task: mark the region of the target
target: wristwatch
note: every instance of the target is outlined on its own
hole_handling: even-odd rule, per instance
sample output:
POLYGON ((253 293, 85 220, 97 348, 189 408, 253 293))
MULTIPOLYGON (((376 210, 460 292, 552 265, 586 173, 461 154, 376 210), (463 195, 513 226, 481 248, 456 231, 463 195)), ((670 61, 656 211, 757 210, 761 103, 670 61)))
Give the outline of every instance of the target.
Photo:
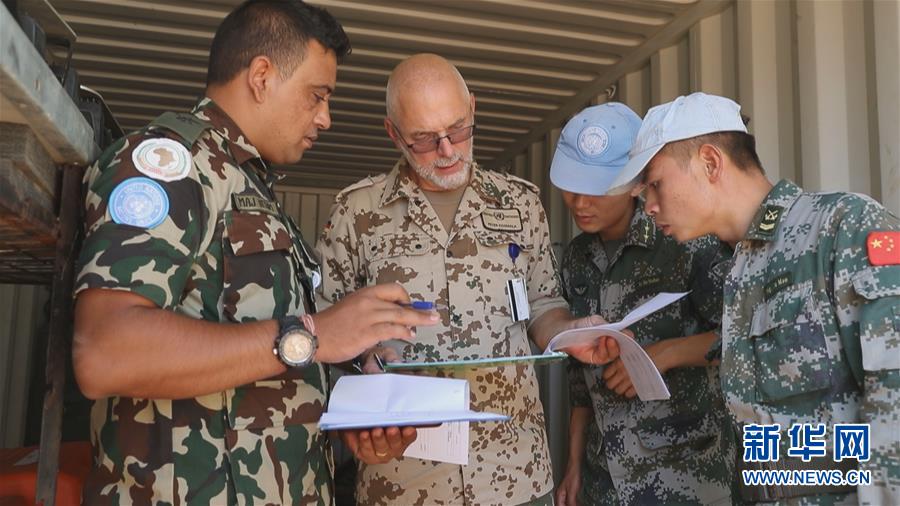
POLYGON ((301 320, 295 316, 287 316, 279 319, 279 333, 275 340, 273 352, 288 368, 302 368, 312 363, 318 346, 317 338, 307 330, 301 320))

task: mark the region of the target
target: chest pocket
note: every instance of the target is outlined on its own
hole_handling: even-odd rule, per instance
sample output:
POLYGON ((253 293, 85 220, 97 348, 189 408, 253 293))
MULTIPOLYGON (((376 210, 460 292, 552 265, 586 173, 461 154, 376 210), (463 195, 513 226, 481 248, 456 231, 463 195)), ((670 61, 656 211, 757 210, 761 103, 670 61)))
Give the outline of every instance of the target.
POLYGON ((241 322, 275 318, 296 310, 296 302, 301 300, 298 282, 290 258, 292 243, 289 232, 275 216, 260 212, 225 211, 226 234, 223 255, 223 309, 226 319, 235 322, 241 322))
POLYGON ((430 300, 434 298, 431 271, 435 266, 429 265, 430 239, 426 236, 413 233, 392 233, 375 237, 365 243, 367 261, 368 285, 396 282, 402 285, 414 300, 430 300))
POLYGON ((830 361, 826 346, 824 325, 812 288, 812 281, 783 290, 754 310, 751 325, 751 335, 756 364, 757 388, 761 400, 765 402, 775 402, 791 397, 824 389, 830 386, 830 361))
POLYGON ((873 267, 862 271, 852 278, 853 290, 864 299, 859 312, 859 323, 863 370, 870 371, 895 370, 900 368, 900 294, 900 266, 891 266, 873 267))

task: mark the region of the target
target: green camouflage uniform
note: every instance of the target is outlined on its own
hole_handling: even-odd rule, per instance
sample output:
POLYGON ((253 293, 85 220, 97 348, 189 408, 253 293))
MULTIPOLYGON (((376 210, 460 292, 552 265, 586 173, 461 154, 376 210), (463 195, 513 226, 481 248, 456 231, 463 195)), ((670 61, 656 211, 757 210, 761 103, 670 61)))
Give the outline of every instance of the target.
MULTIPOLYGON (((585 435, 586 445, 582 471, 583 503, 592 505, 671 504, 730 504, 734 470, 735 441, 722 397, 717 366, 676 368, 663 375, 672 397, 662 402, 626 398, 606 388, 602 378, 603 367, 592 367, 572 360, 569 370, 571 400, 574 406, 593 408, 594 423, 589 423, 585 435)), ((563 288, 575 316, 599 314, 609 321, 617 321, 658 293, 691 291, 690 295, 629 327, 642 347, 667 339, 717 330, 721 315, 721 285, 729 266, 730 250, 709 236, 681 245, 662 234, 654 225, 638 201, 625 238, 613 257, 609 259, 598 234, 581 234, 569 244, 562 261, 563 288)))
MULTIPOLYGON (((407 176, 408 166, 401 160, 390 174, 366 179, 341 191, 317 247, 323 261, 323 297, 332 303, 355 289, 378 283, 399 282, 414 300, 434 301, 449 307, 438 326, 418 327, 416 339, 402 351, 404 360, 441 360, 530 355, 525 322, 513 322, 505 290, 508 278, 526 278, 532 321, 550 309, 566 307, 560 293, 546 220, 535 185, 515 177, 477 168, 464 193, 450 232, 445 231, 423 191, 407 176), (519 244, 522 252, 515 261, 508 255, 508 244, 519 244)), ((361 465, 356 491, 359 504, 439 504, 516 505, 551 493, 552 478, 543 411, 533 365, 455 371, 452 376, 469 379, 472 410, 501 413, 513 417, 509 423, 471 423, 469 465, 465 466, 408 458, 380 465, 361 465)))
POLYGON ((869 197, 846 193, 806 193, 785 179, 777 184, 763 201, 744 239, 737 245, 733 267, 725 282, 723 328, 723 388, 729 409, 739 424, 781 424, 780 462, 784 462, 790 441, 787 431, 793 423, 821 423, 827 425, 829 463, 833 444, 832 423, 871 423, 871 460, 858 466, 872 471, 874 484, 838 493, 819 493, 779 501, 786 504, 900 504, 900 265, 874 266, 868 261, 866 238, 870 231, 900 231, 900 221, 869 197))
MULTIPOLYGON (((97 287, 140 294, 164 309, 211 322, 236 323, 270 319, 314 310, 311 281, 316 266, 293 221, 280 209, 272 190, 274 176, 231 119, 207 98, 189 114, 165 114, 145 129, 121 139, 103 153, 86 174, 86 230, 76 291, 97 287), (132 163, 132 153, 145 139, 174 138, 189 150, 192 166, 178 181, 158 180, 169 200, 168 214, 158 226, 149 229, 114 223, 108 208, 111 192, 125 180, 145 176, 132 163)), ((91 417, 93 468, 84 488, 86 504, 265 504, 332 503, 331 454, 326 436, 315 426, 326 400, 327 380, 323 366, 317 365, 222 392, 181 400, 112 397, 95 401, 91 417)))

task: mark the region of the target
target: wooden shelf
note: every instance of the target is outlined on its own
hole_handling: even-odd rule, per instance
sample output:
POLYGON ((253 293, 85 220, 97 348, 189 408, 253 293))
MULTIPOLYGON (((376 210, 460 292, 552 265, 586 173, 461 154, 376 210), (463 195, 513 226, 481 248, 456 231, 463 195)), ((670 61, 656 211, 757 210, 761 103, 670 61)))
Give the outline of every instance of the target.
POLYGON ((0 283, 49 283, 52 278, 57 226, 60 167, 67 165, 86 165, 99 154, 91 127, 6 7, 0 6, 0 89, 0 283))

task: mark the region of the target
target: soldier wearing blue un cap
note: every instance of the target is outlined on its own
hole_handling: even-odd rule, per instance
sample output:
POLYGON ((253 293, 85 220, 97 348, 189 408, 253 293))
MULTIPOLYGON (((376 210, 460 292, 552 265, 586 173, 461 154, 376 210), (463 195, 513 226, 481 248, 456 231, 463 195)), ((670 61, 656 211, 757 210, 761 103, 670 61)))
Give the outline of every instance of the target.
POLYGON ((564 200, 581 232, 568 246, 562 261, 563 289, 574 315, 600 314, 608 321, 617 321, 659 292, 692 291, 689 296, 630 327, 631 331, 662 373, 672 395, 669 400, 643 402, 636 398, 631 380, 620 359, 602 367, 573 361, 569 371, 572 404, 569 463, 556 495, 557 503, 564 506, 580 503, 593 505, 668 504, 732 504, 735 441, 719 387, 715 353, 707 360, 707 352, 716 346, 721 315, 722 273, 727 267, 731 252, 709 236, 681 245, 662 234, 644 212, 642 201, 627 194, 609 195, 608 191, 628 161, 642 119, 620 102, 587 107, 564 126, 551 166, 551 182, 562 190, 564 200))

